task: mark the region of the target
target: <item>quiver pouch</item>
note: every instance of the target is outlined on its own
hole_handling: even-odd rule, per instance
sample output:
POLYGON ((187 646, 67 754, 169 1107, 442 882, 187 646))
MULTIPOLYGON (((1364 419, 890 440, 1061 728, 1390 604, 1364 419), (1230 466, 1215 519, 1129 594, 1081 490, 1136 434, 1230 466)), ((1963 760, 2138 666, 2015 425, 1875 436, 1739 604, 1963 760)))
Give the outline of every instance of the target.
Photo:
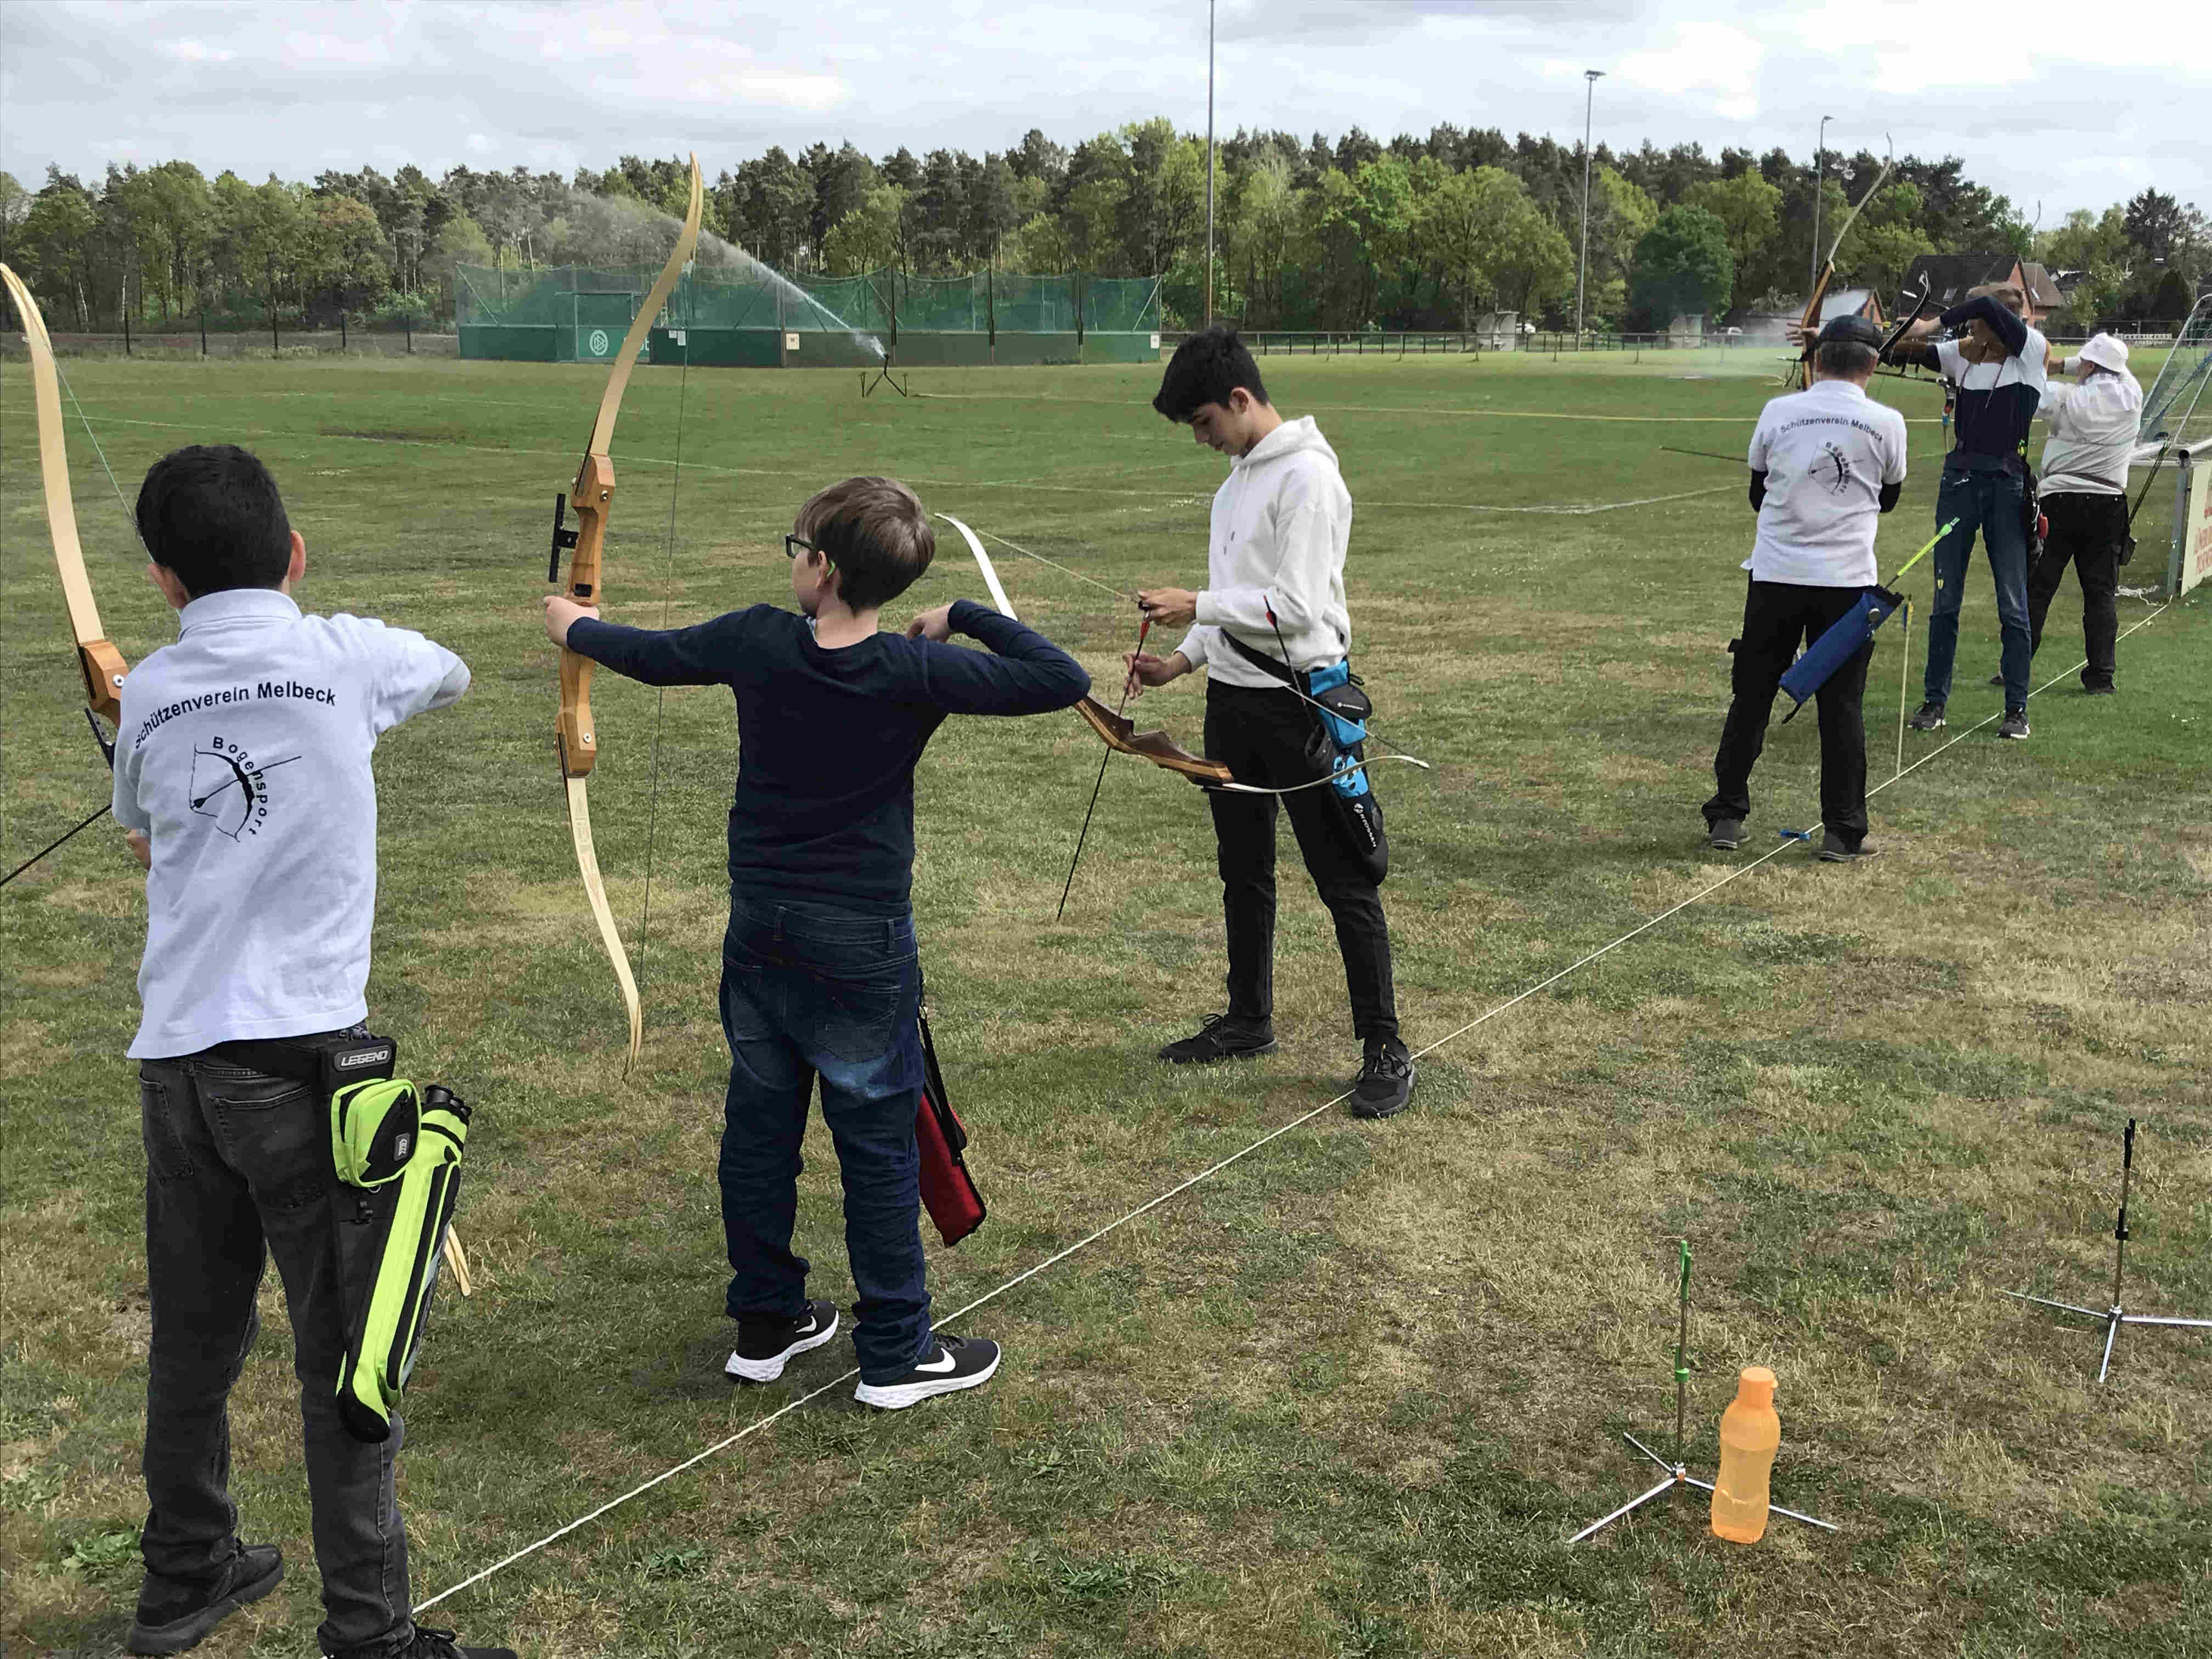
POLYGON ((1369 781, 1363 745, 1373 706, 1358 679, 1350 673, 1347 660, 1311 671, 1306 677, 1317 729, 1316 765, 1331 778, 1324 791, 1333 805, 1341 841, 1358 868, 1378 886, 1389 872, 1389 848, 1380 806, 1369 781))
POLYGON ((440 1085, 429 1085, 417 1100, 412 1084, 394 1079, 342 1088, 331 1099, 332 1146, 341 1184, 337 1189, 339 1266, 348 1310, 349 1342, 337 1384, 342 1418, 349 1431, 363 1442, 380 1443, 389 1437, 399 1397, 416 1359, 441 1265, 441 1248, 456 1206, 470 1113, 465 1103, 440 1085), (401 1151, 401 1136, 411 1140, 411 1148, 401 1151))
POLYGON ((949 1101, 927 1018, 920 1018, 920 1034, 925 1058, 925 1081, 918 1107, 916 1129, 920 1189, 924 1204, 946 1246, 956 1245, 981 1224, 987 1214, 983 1200, 963 1161, 968 1134, 949 1101))

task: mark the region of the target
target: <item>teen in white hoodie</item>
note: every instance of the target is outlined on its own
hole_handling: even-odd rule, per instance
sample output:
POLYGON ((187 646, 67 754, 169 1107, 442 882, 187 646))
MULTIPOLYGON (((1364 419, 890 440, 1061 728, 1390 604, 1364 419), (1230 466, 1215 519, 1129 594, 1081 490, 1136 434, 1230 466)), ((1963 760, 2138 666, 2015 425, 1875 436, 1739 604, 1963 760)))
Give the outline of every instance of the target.
MULTIPOLYGON (((1310 417, 1285 422, 1269 403, 1255 361, 1233 331, 1217 326, 1188 338, 1172 356, 1153 407, 1172 421, 1190 425, 1195 440, 1231 457, 1231 472, 1212 501, 1206 588, 1144 590, 1138 598, 1151 622, 1189 629, 1175 653, 1128 658, 1133 692, 1165 684, 1203 665, 1209 673, 1204 749, 1243 782, 1270 787, 1306 783, 1315 774, 1308 750, 1318 715, 1255 655, 1304 673, 1346 661, 1352 636, 1343 576, 1352 508, 1333 451, 1310 417)), ((1390 1116, 1409 1103, 1414 1071, 1396 1023, 1387 925, 1375 877, 1348 848, 1327 787, 1276 796, 1212 792, 1229 957, 1229 1009, 1159 1053, 1170 1063, 1206 1063, 1272 1053, 1272 972, 1277 800, 1287 809, 1305 866, 1334 920, 1364 1059, 1351 1107, 1360 1116, 1390 1116)))

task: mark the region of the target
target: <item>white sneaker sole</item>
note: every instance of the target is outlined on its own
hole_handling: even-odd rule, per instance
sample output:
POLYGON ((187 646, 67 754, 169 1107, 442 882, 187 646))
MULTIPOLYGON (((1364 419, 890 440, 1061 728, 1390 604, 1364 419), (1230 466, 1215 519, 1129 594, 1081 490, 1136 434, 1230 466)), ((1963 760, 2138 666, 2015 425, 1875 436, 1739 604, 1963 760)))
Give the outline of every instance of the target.
POLYGON ((750 1359, 732 1350, 724 1367, 726 1376, 751 1382, 769 1382, 779 1379, 791 1358, 826 1344, 836 1335, 840 1322, 834 1314, 827 1328, 798 1340, 779 1355, 763 1359, 750 1359))
POLYGON ((977 1387, 989 1380, 999 1366, 1002 1353, 982 1370, 966 1376, 934 1378, 903 1384, 881 1385, 857 1384, 854 1396, 856 1401, 881 1410, 903 1410, 933 1396, 977 1387))

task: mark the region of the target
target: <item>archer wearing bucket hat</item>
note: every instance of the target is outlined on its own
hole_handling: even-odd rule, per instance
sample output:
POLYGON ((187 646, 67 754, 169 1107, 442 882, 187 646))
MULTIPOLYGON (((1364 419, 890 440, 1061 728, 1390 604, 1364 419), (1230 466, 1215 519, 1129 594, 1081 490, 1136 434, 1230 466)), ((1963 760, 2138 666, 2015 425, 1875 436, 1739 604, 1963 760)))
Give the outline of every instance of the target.
POLYGON ((2081 677, 2084 692, 2111 695, 2115 687, 2118 571, 2133 551, 2126 497, 2129 459, 2138 438, 2144 392, 2128 368, 2129 348, 2107 332, 2087 340, 2074 360, 2052 363, 2054 377, 2070 371, 2079 380, 2071 386, 2054 379, 2039 410, 2049 433, 2043 459, 2043 503, 2050 525, 2043 555, 2030 574, 2028 598, 2033 646, 2039 649, 2049 606, 2071 563, 2082 592, 2085 663, 2081 677))

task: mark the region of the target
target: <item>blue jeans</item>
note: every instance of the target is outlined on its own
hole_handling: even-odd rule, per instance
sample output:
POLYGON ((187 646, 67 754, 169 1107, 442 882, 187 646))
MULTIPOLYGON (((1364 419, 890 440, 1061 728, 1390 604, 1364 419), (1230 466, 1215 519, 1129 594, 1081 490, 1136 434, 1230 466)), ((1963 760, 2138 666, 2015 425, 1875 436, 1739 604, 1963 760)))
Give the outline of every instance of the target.
POLYGON ((2021 521, 2024 481, 2003 471, 1966 471, 1947 465, 1940 482, 1936 513, 1938 525, 1957 519, 1956 526, 1939 542, 1933 554, 1936 589, 1929 627, 1923 693, 1929 702, 1947 702, 1950 692, 1965 579, 1977 529, 1980 531, 1993 575, 2002 635, 2001 664, 2007 709, 2023 708, 2027 702, 2033 649, 2027 595, 2027 543, 2021 521))
POLYGON ((720 1010, 732 1058, 719 1171, 728 1258, 732 1272, 726 1304, 732 1317, 803 1316, 809 1262, 792 1251, 802 1138, 816 1077, 820 1077, 823 1114, 836 1149, 843 1187, 847 1248, 857 1293, 854 1340, 864 1382, 892 1382, 925 1356, 933 1341, 921 1238, 915 1121, 925 1072, 919 1035, 920 971, 911 914, 886 916, 735 893, 725 945, 720 1010))
POLYGON ((377 1445, 357 1441, 342 1426, 336 1382, 348 1341, 348 1319, 339 1279, 336 1182, 325 1106, 307 1085, 223 1062, 210 1053, 141 1064, 142 1117, 148 1164, 146 1222, 152 1322, 143 1474, 151 1504, 141 1544, 149 1577, 191 1587, 218 1572, 236 1547, 236 1511, 228 1492, 231 1449, 227 1399, 258 1334, 256 1297, 266 1257, 274 1256, 290 1316, 301 1410, 313 1540, 326 1615, 317 1634, 324 1652, 389 1653, 411 1642, 406 1537, 394 1496, 395 1464, 404 1431, 395 1415, 391 1438, 377 1445))

